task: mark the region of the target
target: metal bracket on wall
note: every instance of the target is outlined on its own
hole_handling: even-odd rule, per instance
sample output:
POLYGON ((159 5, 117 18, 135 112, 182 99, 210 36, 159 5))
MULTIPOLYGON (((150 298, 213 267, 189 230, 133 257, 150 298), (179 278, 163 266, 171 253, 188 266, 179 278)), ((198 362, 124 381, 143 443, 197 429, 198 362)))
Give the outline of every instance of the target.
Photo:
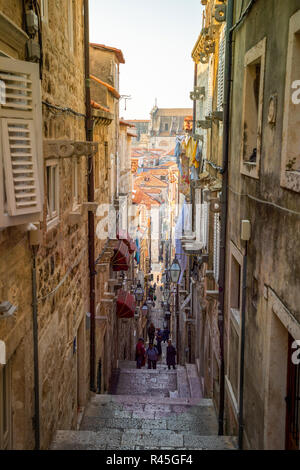
POLYGON ((215 7, 215 11, 213 15, 216 21, 220 23, 221 23, 226 21, 226 17, 227 9, 226 5, 222 4, 224 5, 218 5, 215 7))
POLYGON ((200 99, 203 95, 204 98, 205 94, 205 87, 196 87, 198 86, 194 87, 194 91, 191 92, 190 95, 191 100, 195 101, 200 99))
POLYGON ((198 120, 197 122, 197 126, 204 129, 211 129, 212 127, 212 121, 210 120, 198 120))

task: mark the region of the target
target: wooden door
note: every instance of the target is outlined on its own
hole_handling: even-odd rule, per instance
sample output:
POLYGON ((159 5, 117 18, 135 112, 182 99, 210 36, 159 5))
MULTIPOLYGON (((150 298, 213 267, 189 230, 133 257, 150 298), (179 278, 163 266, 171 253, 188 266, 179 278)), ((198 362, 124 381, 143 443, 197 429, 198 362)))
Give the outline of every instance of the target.
POLYGON ((286 450, 299 450, 300 438, 300 369, 300 364, 294 364, 291 358, 294 351, 292 348, 292 343, 294 342, 294 338, 290 335, 289 336, 287 379, 287 386, 286 407, 287 411, 286 416, 286 450))

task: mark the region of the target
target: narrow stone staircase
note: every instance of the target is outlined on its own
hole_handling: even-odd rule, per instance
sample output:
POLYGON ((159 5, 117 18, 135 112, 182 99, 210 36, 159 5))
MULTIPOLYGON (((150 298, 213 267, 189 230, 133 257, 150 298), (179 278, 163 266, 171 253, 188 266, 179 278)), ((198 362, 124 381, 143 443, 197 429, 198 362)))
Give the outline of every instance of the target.
POLYGON ((135 362, 125 361, 120 361, 117 376, 118 380, 111 395, 94 395, 86 411, 79 431, 60 430, 56 434, 51 446, 53 450, 173 450, 223 450, 236 448, 236 438, 228 436, 218 436, 216 415, 211 400, 201 398, 199 379, 194 365, 178 366, 176 370, 168 370, 165 365, 159 364, 156 370, 142 369, 138 371, 135 367, 135 362))

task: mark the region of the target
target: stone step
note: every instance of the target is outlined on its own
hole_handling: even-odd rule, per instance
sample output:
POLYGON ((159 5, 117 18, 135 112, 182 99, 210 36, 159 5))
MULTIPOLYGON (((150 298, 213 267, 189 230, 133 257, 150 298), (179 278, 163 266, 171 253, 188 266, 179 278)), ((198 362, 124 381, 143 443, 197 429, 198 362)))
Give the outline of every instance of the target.
POLYGON ((176 405, 205 407, 209 407, 213 408, 213 403, 211 399, 205 398, 198 399, 192 398, 184 398, 180 397, 176 398, 164 397, 156 397, 143 395, 139 396, 131 395, 119 395, 99 394, 95 394, 91 400, 91 404, 97 405, 106 403, 133 404, 140 403, 138 404, 172 405, 176 406, 176 405))
POLYGON ((185 368, 184 367, 177 370, 177 383, 178 393, 179 397, 184 398, 189 398, 191 397, 189 383, 188 384, 187 372, 185 368))
MULTIPOLYGON (((142 369, 137 369, 136 366, 136 361, 120 360, 118 362, 118 368, 123 371, 124 370, 134 370, 138 373, 147 372, 153 371, 153 369, 148 369, 146 364, 142 369)), ((161 360, 157 362, 157 369, 155 370, 161 370, 168 371, 168 367, 166 363, 167 362, 162 359, 161 360)), ((175 367, 178 369, 184 369, 184 366, 178 365, 175 367)))
POLYGON ((105 429, 100 432, 90 431, 57 431, 51 445, 50 450, 142 450, 146 449, 155 450, 218 450, 233 450, 237 448, 236 438, 229 436, 201 436, 187 433, 177 434, 170 430, 136 430, 130 429, 125 432, 119 430, 105 429))
POLYGON ((160 397, 169 397, 171 392, 177 391, 177 376, 176 371, 149 370, 127 369, 120 369, 119 380, 116 389, 116 394, 121 395, 128 395, 131 393, 134 395, 142 395, 160 397))
POLYGON ((187 364, 185 365, 186 369, 187 377, 191 397, 196 398, 202 398, 202 390, 200 380, 198 375, 197 368, 195 364, 187 364))
POLYGON ((116 410, 103 410, 103 413, 98 416, 91 416, 86 414, 81 424, 80 430, 91 430, 96 432, 100 432, 104 429, 116 429, 124 431, 133 430, 169 430, 175 432, 176 434, 189 433, 200 435, 216 435, 218 432, 217 422, 214 413, 209 409, 204 408, 201 413, 181 412, 175 413, 167 410, 159 411, 150 410, 140 411, 131 411, 127 410, 127 417, 115 417, 126 414, 126 409, 118 411, 116 410))

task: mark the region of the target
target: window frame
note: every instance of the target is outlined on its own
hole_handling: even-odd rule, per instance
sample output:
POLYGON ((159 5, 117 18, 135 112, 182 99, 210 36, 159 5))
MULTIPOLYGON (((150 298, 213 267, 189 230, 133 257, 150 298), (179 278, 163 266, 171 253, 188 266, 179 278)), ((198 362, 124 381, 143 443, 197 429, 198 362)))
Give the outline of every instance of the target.
MULTIPOLYGON (((36 151, 33 157, 36 163, 37 168, 35 185, 37 183, 39 190, 39 199, 40 209, 35 212, 25 212, 14 215, 10 215, 5 207, 4 200, 4 192, 0 191, 0 230, 4 229, 8 227, 15 226, 31 222, 34 223, 43 220, 43 202, 44 186, 43 165, 42 156, 43 152, 42 145, 42 108, 40 88, 39 65, 16 59, 12 59, 4 53, 0 58, 0 70, 11 75, 17 74, 26 75, 30 78, 32 85, 32 109, 22 110, 0 106, 0 134, 4 133, 5 122, 15 120, 21 123, 29 122, 32 127, 32 138, 36 151)), ((4 178, 4 165, 7 165, 4 160, 5 154, 7 158, 7 151, 3 148, 8 145, 5 138, 1 138, 0 153, 0 187, 4 178)))
POLYGON ((241 146, 241 161, 240 172, 244 175, 257 179, 259 179, 260 164, 262 148, 262 132, 263 114, 264 92, 265 76, 266 50, 267 38, 265 37, 246 52, 244 60, 244 75, 243 98, 242 123, 242 132, 241 137, 242 141, 241 146), (244 150, 246 141, 244 133, 246 114, 246 107, 247 95, 246 91, 247 87, 247 82, 249 75, 249 68, 259 62, 260 60, 260 82, 258 104, 257 129, 257 134, 256 147, 257 151, 256 156, 256 162, 248 162, 244 160, 244 150))
POLYGON ((49 9, 48 0, 41 0, 41 17, 43 22, 47 24, 48 24, 49 18, 49 9))
POLYGON ((238 413, 239 398, 240 380, 239 374, 240 366, 241 340, 241 310, 242 288, 243 257, 242 254, 232 241, 230 241, 229 256, 229 278, 228 283, 229 289, 229 293, 227 301, 227 354, 226 379, 227 389, 236 413, 238 413), (230 366, 231 340, 230 335, 231 329, 231 325, 238 336, 239 345, 238 346, 237 369, 238 373, 237 380, 237 397, 235 394, 232 382, 231 381, 230 371, 229 364, 230 366), (237 262, 240 267, 239 290, 240 306, 239 310, 232 306, 232 292, 233 286, 232 265, 233 259, 237 262), (238 311, 240 315, 236 315, 238 311))
POLYGON ((75 210, 79 207, 81 202, 80 199, 80 174, 78 157, 72 157, 71 163, 72 167, 72 206, 73 210, 75 210))
POLYGON ((295 115, 291 109, 295 106, 300 107, 300 104, 293 103, 292 98, 294 91, 292 87, 294 81, 298 81, 300 77, 293 77, 294 71, 296 67, 294 63, 297 56, 298 57, 295 45, 296 40, 295 36, 298 35, 300 39, 300 8, 295 14, 291 16, 289 23, 289 31, 287 55, 286 66, 286 75, 285 96, 283 110, 282 148, 281 155, 281 174, 280 185, 283 187, 299 193, 300 191, 300 171, 287 170, 286 165, 289 163, 288 158, 288 151, 291 139, 288 131, 291 127, 290 122, 291 117, 295 115))
POLYGON ((60 216, 59 203, 59 161, 56 159, 46 160, 45 168, 45 172, 46 200, 47 213, 46 217, 47 225, 47 230, 49 230, 55 226, 59 223, 59 214, 60 216), (52 199, 54 196, 55 204, 55 210, 50 210, 48 197, 50 188, 51 193, 49 199, 52 199), (48 179, 48 174, 47 169, 50 168, 50 185, 48 179), (53 175, 53 169, 56 168, 54 177, 54 181, 52 181, 53 175), (54 193, 53 191, 53 187, 52 183, 54 183, 54 193))

